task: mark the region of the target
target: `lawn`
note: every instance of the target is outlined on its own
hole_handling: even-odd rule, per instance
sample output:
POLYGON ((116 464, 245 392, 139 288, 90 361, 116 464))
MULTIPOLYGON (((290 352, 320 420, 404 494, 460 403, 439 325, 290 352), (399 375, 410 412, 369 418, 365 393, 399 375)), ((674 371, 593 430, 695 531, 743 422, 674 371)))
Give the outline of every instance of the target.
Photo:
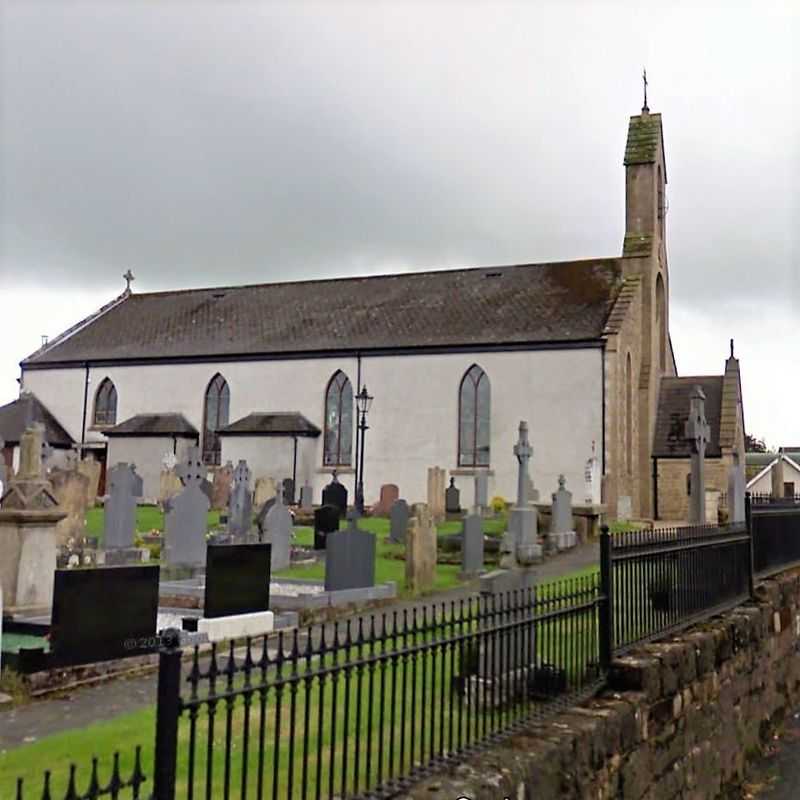
MULTIPOLYGON (((376 579, 378 583, 394 581, 401 596, 405 591, 405 563, 401 557, 404 551, 403 546, 390 544, 387 540, 390 530, 389 518, 377 517, 366 517, 359 520, 359 528, 375 534, 377 538, 376 579)), ((138 506, 136 513, 136 529, 138 533, 147 533, 153 530, 164 532, 164 514, 157 506, 138 506)), ((324 580, 324 563, 317 563, 310 566, 295 566, 277 573, 277 577, 301 578, 315 580, 324 580)), ((459 565, 441 564, 438 568, 433 591, 440 591, 459 585, 459 565)), ((101 507, 87 511, 87 535, 98 537, 102 544, 104 511, 101 507)), ((484 520, 484 533, 500 537, 505 529, 505 516, 484 520)), ((310 547, 313 543, 313 529, 305 526, 296 526, 294 541, 295 545, 310 547)), ((462 526, 460 521, 446 521, 437 527, 438 536, 459 533, 462 526)), ((208 515, 208 530, 219 524, 219 511, 211 511, 208 515)))
MULTIPOLYGON (((228 692, 245 688, 242 675, 226 678, 224 657, 220 658, 216 690, 221 699, 211 705, 216 713, 209 715, 209 704, 201 701, 194 719, 191 707, 183 713, 179 729, 178 797, 186 797, 190 781, 196 796, 204 796, 207 785, 213 797, 225 797, 228 781, 232 796, 240 796, 243 764, 247 758, 246 782, 249 796, 258 796, 259 772, 263 777, 266 794, 273 797, 272 781, 276 779, 281 796, 299 797, 305 779, 309 797, 314 797, 317 786, 327 795, 333 778, 333 794, 340 794, 344 774, 350 792, 378 782, 379 765, 385 778, 391 766, 402 773, 439 751, 484 735, 527 710, 519 704, 508 706, 502 719, 490 697, 476 698, 470 680, 472 702, 463 703, 451 688, 469 652, 455 643, 416 652, 412 646, 428 640, 431 634, 421 633, 396 642, 405 654, 331 673, 332 658, 306 660, 301 654, 295 669, 289 663, 282 669, 287 680, 281 692, 276 691, 273 668, 267 673, 266 692, 258 691, 262 672, 254 670, 248 704, 228 692), (228 738, 233 746, 225 753, 228 738), (263 755, 263 771, 257 768, 263 755)), ((43 768, 53 768, 52 796, 61 796, 65 790, 69 763, 80 765, 78 792, 87 788, 92 756, 101 755, 100 781, 108 780, 112 751, 119 750, 124 778, 130 773, 136 744, 142 746, 144 770, 151 779, 153 766, 154 708, 150 707, 81 729, 62 733, 0 753, 0 797, 12 796, 16 777, 24 777, 28 797, 40 796, 43 768)), ((555 617, 541 620, 535 642, 539 660, 564 667, 571 686, 587 680, 586 665, 595 658, 596 647, 594 611, 559 623, 555 617)), ((513 647, 523 654, 530 639, 515 632, 499 650, 507 658, 513 647)), ((351 657, 381 654, 381 643, 352 649, 351 657)), ((448 637, 465 632, 457 621, 449 627, 448 637)), ((589 586, 587 578, 573 582, 576 588, 589 586)), ((189 686, 183 687, 184 698, 190 700, 189 686)), ((203 680, 200 697, 210 686, 203 680)), ((337 661, 342 665, 345 653, 340 650, 337 661)))

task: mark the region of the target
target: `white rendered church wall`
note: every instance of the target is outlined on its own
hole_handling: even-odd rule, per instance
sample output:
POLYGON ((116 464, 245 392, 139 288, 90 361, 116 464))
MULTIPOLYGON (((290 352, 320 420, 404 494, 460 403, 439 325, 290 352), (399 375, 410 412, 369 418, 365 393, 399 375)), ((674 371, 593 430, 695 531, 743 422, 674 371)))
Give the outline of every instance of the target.
MULTIPOLYGON (((530 473, 543 499, 557 488, 558 475, 563 472, 572 491, 581 491, 585 462, 591 453, 592 441, 602 442, 602 349, 581 349, 375 357, 362 359, 362 379, 375 399, 368 420, 364 497, 368 503, 376 501, 382 483, 396 483, 409 503, 426 500, 427 468, 438 464, 449 472, 457 467, 458 395, 461 378, 472 363, 477 363, 487 372, 491 385, 491 492, 513 500, 516 490, 516 463, 512 453, 520 419, 528 420, 534 452, 530 473)), ((323 430, 325 389, 336 369, 343 369, 357 392, 357 360, 353 358, 312 359, 92 368, 87 418, 91 418, 94 394, 104 376, 114 381, 118 396, 118 422, 138 413, 181 412, 198 430, 202 430, 203 398, 208 382, 219 371, 230 386, 230 421, 256 411, 298 411, 323 430)), ((25 373, 25 385, 34 390, 74 437, 79 438, 83 399, 83 370, 45 370, 25 373)), ((322 488, 330 479, 330 469, 322 466, 323 436, 299 446, 298 485, 304 481, 307 469, 317 503, 322 488)), ((223 459, 236 462, 251 446, 236 436, 223 441, 223 459)), ((464 505, 472 501, 472 478, 457 477, 464 505)), ((353 475, 344 469, 339 477, 353 495, 353 475)), ((260 474, 257 452, 251 454, 254 475, 260 474)), ((163 447, 154 457, 159 466, 163 447)), ((267 463, 265 475, 273 468, 267 463)))
MULTIPOLYGON (((45 405, 76 443, 81 441, 85 371, 83 367, 67 369, 29 370, 24 373, 21 388, 34 393, 45 405)), ((98 388, 90 383, 86 422, 87 428, 91 425, 91 418, 94 397, 93 392, 98 388)))
MULTIPOLYGON (((244 436, 222 436, 221 462, 232 461, 234 468, 240 459, 245 459, 252 473, 253 485, 258 477, 271 477, 277 481, 292 476, 293 456, 293 439, 283 437, 244 436)), ((303 440, 298 440, 298 481, 302 483, 299 465, 303 440)))

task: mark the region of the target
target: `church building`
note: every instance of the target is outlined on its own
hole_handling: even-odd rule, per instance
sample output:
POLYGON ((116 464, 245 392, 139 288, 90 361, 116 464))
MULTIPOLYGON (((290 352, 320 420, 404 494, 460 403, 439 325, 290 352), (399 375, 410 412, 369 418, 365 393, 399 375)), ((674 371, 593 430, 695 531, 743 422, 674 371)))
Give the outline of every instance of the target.
MULTIPOLYGON (((721 466, 706 471, 724 492, 733 457, 744 460, 744 431, 738 363, 732 353, 722 376, 678 377, 669 332, 669 273, 666 242, 666 167, 661 116, 645 108, 629 122, 624 154, 626 218, 620 257, 145 293, 127 290, 98 311, 55 338, 22 362, 21 385, 76 443, 106 465, 131 460, 145 479, 145 494, 153 498, 166 452, 182 456, 189 445, 198 444, 208 468, 245 458, 255 476, 288 477, 313 486, 315 503, 334 470, 353 496, 358 415, 354 398, 364 387, 373 399, 366 421, 363 479, 366 504, 376 502, 383 483, 396 483, 408 502, 425 501, 428 467, 442 466, 462 490, 462 505, 470 505, 475 471, 488 470, 491 495, 516 498, 516 464, 512 451, 520 419, 528 420, 532 447, 531 476, 543 499, 556 490, 562 473, 577 502, 584 502, 584 471, 588 459, 596 452, 609 516, 685 518, 688 457, 678 442, 691 388, 699 382, 706 390, 712 445, 707 455, 721 466)), ((0 408, 0 435, 10 412, 0 408)))

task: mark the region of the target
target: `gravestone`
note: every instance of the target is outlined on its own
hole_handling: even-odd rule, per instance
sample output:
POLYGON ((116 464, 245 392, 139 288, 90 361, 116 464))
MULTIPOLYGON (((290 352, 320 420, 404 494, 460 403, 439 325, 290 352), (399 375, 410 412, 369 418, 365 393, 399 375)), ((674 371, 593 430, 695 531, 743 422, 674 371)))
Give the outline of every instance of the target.
POLYGON ((706 517, 705 510, 705 456, 706 446, 710 439, 710 428, 705 417, 705 395, 701 387, 697 384, 692 391, 690 398, 690 405, 689 418, 686 423, 685 430, 685 437, 691 442, 691 492, 689 506, 689 523, 699 525, 705 524, 706 517))
POLYGON ((92 508, 96 503, 102 469, 102 465, 92 457, 86 457, 77 462, 77 471, 87 477, 87 492, 86 499, 87 507, 92 508))
POLYGON ((481 514, 485 513, 489 506, 488 489, 488 481, 489 477, 487 471, 480 471, 475 474, 474 480, 475 486, 475 497, 474 504, 476 512, 481 514))
POLYGON ((451 477, 449 486, 445 492, 445 509, 446 513, 461 513, 460 500, 460 490, 455 486, 454 477, 451 477))
POLYGON ((393 505, 399 497, 399 487, 395 484, 385 484, 381 486, 379 500, 372 508, 372 512, 373 516, 385 516, 389 514, 393 505))
POLYGON ((213 489, 212 484, 207 479, 207 467, 203 464, 198 446, 187 447, 185 461, 175 466, 175 471, 181 481, 183 486, 187 485, 187 481, 196 482, 199 488, 207 497, 210 505, 212 499, 213 489))
POLYGON ((463 577, 469 577, 477 575, 482 571, 484 562, 484 536, 482 528, 482 517, 478 514, 470 514, 464 519, 462 541, 462 560, 461 569, 463 577))
POLYGON ((445 483, 446 471, 442 468, 436 466, 428 469, 427 492, 427 505, 435 524, 441 522, 445 516, 445 483))
POLYGON ((436 529, 433 517, 426 504, 417 503, 412 506, 412 516, 409 522, 406 539, 406 560, 405 564, 406 590, 412 593, 417 593, 429 591, 433 588, 436 574, 437 554, 436 529))
POLYGON ((255 486, 254 501, 255 507, 262 507, 267 501, 272 499, 276 496, 277 488, 277 483, 272 477, 266 476, 262 476, 256 479, 255 486))
POLYGON ((216 510, 228 509, 234 470, 233 465, 231 461, 227 461, 225 465, 218 467, 214 472, 212 484, 212 488, 211 507, 216 510))
POLYGON ((176 454, 172 451, 166 451, 163 456, 161 461, 163 469, 168 470, 174 470, 178 464, 178 459, 176 454))
POLYGON ((744 471, 738 453, 733 453, 733 465, 729 468, 728 483, 728 505, 729 521, 732 523, 744 522, 746 518, 745 511, 745 501, 746 483, 744 471))
POLYGON ((183 490, 166 504, 164 556, 168 565, 183 565, 197 567, 204 565, 206 560, 206 541, 207 515, 210 508, 210 499, 204 488, 206 470, 199 457, 198 448, 193 447, 188 450, 186 462, 178 466, 178 471, 184 486, 183 490))
POLYGON ((207 552, 203 614, 204 618, 215 618, 268 611, 269 605, 271 546, 267 544, 237 544, 233 545, 209 545, 207 552))
POLYGON ((596 453, 596 443, 592 442, 592 456, 587 460, 584 471, 584 502, 588 505, 599 505, 601 502, 601 490, 600 463, 596 453))
POLYGON ((559 490, 552 495, 551 527, 550 532, 553 542, 558 550, 563 550, 575 546, 576 538, 572 508, 572 493, 566 489, 564 475, 559 475, 559 490))
POLYGON ((300 507, 302 512, 310 512, 313 507, 313 490, 312 486, 306 483, 301 487, 300 494, 300 507))
POLYGON ((105 503, 104 526, 104 546, 106 550, 129 548, 133 547, 135 534, 137 498, 141 498, 143 491, 143 482, 141 477, 137 475, 133 464, 117 463, 109 472, 109 496, 105 503))
POLYGON ((20 461, 17 475, 11 478, 4 490, 0 512, 0 583, 4 597, 4 606, 37 606, 50 608, 53 596, 53 575, 58 561, 55 534, 56 525, 66 516, 59 508, 51 485, 44 476, 42 461, 43 426, 34 424, 22 434, 20 444, 20 461))
POLYGON ((251 473, 245 460, 240 460, 234 472, 232 489, 229 501, 228 521, 227 530, 228 534, 239 539, 244 539, 250 531, 252 520, 252 496, 250 487, 251 473))
POLYGON ((405 499, 398 499, 393 504, 390 511, 390 528, 389 541, 401 544, 405 543, 409 519, 409 508, 405 499))
POLYGON ((156 634, 159 591, 159 566, 117 566, 86 569, 57 570, 55 574, 55 586, 50 634, 50 646, 53 662, 60 667, 148 654, 156 650, 159 644, 156 634))
POLYGON ((510 513, 507 529, 501 549, 501 566, 505 568, 513 568, 521 565, 526 567, 542 556, 542 549, 538 542, 538 514, 536 508, 529 504, 528 495, 528 470, 533 451, 528 439, 528 423, 522 420, 519 424, 519 438, 513 449, 514 454, 518 462, 517 501, 510 513))
POLYGON ((164 508, 167 502, 181 492, 183 484, 174 469, 169 469, 165 468, 160 472, 159 487, 159 495, 158 499, 160 507, 164 508))
POLYGON ((273 573, 286 568, 290 566, 290 547, 293 528, 292 517, 283 501, 282 493, 280 486, 274 503, 265 514, 262 541, 271 545, 271 569, 273 573))
POLYGON ((341 517, 340 511, 336 506, 330 505, 323 505, 314 510, 314 550, 322 550, 326 549, 326 539, 329 534, 339 530, 341 517))
POLYGON ((322 505, 333 505, 339 510, 340 518, 345 518, 347 511, 348 493, 346 487, 340 483, 334 469, 331 482, 323 489, 322 496, 322 505))
POLYGON ((66 516, 56 527, 56 542, 59 547, 65 546, 70 539, 76 539, 85 535, 85 520, 88 503, 89 478, 76 469, 65 469, 54 467, 49 472, 49 479, 53 487, 53 492, 58 502, 60 509, 65 512, 66 516))
POLYGON ((289 507, 295 505, 295 483, 294 479, 288 477, 283 479, 282 484, 283 503, 289 507))
POLYGON ((351 517, 348 528, 328 534, 326 543, 325 574, 325 591, 335 591, 375 586, 375 565, 376 543, 374 534, 357 529, 356 517, 351 517))

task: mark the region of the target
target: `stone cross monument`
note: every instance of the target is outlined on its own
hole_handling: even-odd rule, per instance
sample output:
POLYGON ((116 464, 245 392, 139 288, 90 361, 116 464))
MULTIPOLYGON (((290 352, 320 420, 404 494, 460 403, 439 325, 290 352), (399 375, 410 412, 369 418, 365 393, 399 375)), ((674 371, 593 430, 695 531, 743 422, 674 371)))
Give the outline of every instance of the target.
POLYGON ((516 505, 511 511, 506 535, 501 550, 502 554, 501 567, 511 568, 522 565, 528 565, 541 555, 541 548, 537 540, 537 510, 527 502, 530 482, 528 470, 533 451, 528 438, 528 423, 522 420, 519 425, 519 438, 513 449, 518 462, 518 488, 516 505))
POLYGON ((690 396, 690 411, 685 430, 685 438, 691 442, 692 449, 691 460, 691 493, 689 503, 689 523, 701 525, 705 523, 705 476, 704 467, 706 447, 710 439, 710 427, 707 422, 705 414, 705 394, 700 386, 696 384, 690 396))

